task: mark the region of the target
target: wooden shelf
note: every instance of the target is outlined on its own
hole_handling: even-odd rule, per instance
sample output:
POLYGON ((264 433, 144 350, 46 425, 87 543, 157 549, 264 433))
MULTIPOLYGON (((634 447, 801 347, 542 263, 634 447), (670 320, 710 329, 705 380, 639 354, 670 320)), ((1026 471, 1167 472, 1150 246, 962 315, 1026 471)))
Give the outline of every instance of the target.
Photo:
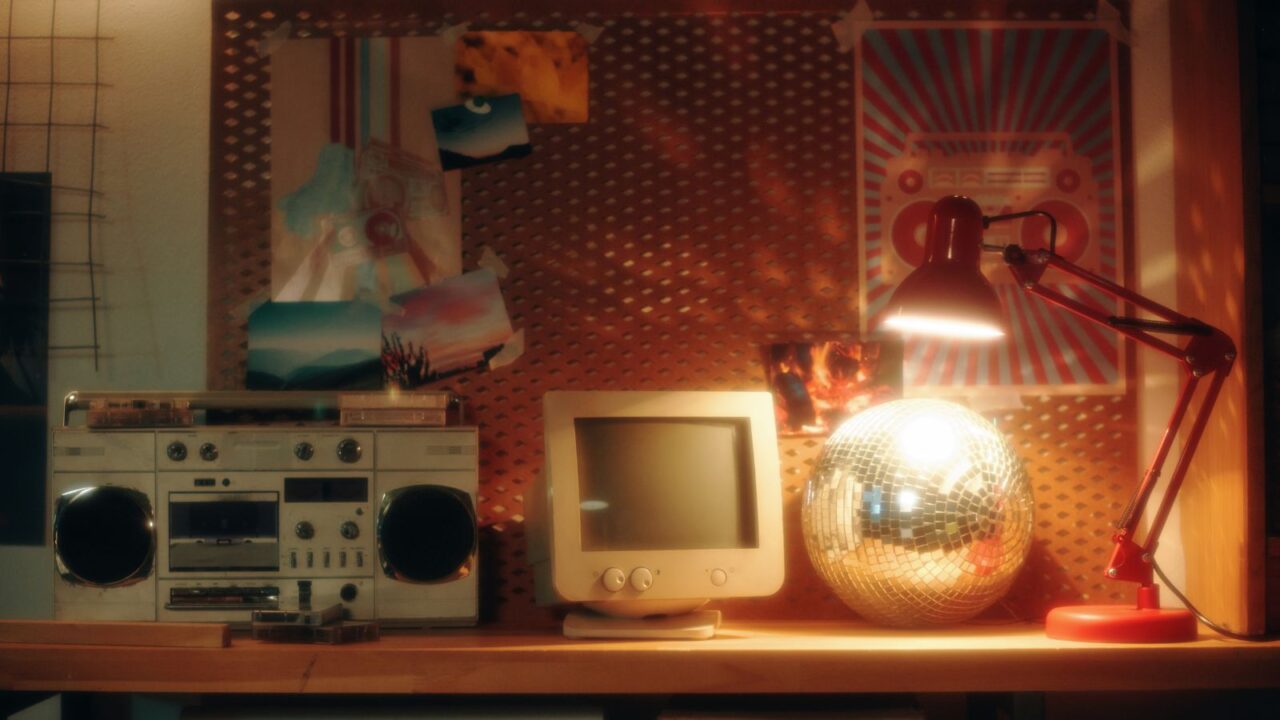
POLYGON ((227 648, 116 647, 37 644, 0 644, 0 690, 188 693, 463 694, 619 694, 796 693, 1125 690, 1280 687, 1280 642, 1245 643, 1202 636, 1198 642, 1176 645, 1095 645, 1048 640, 1037 625, 968 626, 932 632, 895 631, 847 624, 730 624, 710 641, 573 641, 545 632, 516 633, 478 629, 410 634, 387 633, 379 642, 342 646, 268 644, 237 636, 227 648))

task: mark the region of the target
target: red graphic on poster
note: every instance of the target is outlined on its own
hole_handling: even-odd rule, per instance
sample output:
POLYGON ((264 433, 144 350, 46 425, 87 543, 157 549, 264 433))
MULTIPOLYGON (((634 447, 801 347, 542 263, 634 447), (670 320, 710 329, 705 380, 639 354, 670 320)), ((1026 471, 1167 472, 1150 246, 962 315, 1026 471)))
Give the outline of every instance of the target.
MULTIPOLYGON (((924 234, 931 206, 939 198, 954 194, 970 196, 990 215, 1028 210, 1046 210, 1058 221, 1057 251, 1069 260, 1107 278, 1122 282, 1121 252, 1119 112, 1115 41, 1105 30, 1076 23, 1073 27, 963 27, 956 25, 884 25, 865 30, 857 45, 859 182, 863 330, 876 330, 892 292, 903 277, 922 262, 924 234)), ((1010 332, 1003 341, 982 345, 919 339, 907 340, 903 382, 912 389, 966 394, 990 388, 1028 393, 1120 392, 1124 386, 1123 359, 1117 338, 1021 292, 997 253, 987 253, 982 266, 1004 303, 1010 332)), ((991 244, 1017 243, 1029 248, 1048 246, 1048 221, 1037 217, 991 226, 984 239, 991 244)), ((1114 302, 1089 287, 1049 275, 1045 283, 1081 302, 1114 313, 1114 302)))

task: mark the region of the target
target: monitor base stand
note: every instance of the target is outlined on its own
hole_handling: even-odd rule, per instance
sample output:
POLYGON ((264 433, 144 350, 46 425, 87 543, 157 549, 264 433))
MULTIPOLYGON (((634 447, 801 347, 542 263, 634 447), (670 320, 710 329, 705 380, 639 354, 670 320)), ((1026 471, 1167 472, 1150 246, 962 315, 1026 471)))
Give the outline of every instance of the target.
POLYGON ((589 610, 574 610, 567 615, 563 624, 563 635, 573 639, 682 639, 699 640, 713 638, 720 624, 721 614, 719 610, 703 610, 673 615, 642 618, 623 618, 606 616, 589 610))

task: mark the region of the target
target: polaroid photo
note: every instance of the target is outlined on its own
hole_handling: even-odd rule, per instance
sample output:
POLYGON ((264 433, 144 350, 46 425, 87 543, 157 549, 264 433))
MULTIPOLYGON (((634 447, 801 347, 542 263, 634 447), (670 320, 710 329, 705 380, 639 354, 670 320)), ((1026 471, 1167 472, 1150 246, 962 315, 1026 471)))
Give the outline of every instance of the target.
POLYGON ((779 436, 810 435, 828 435, 843 422, 864 409, 884 401, 902 397, 902 342, 886 338, 869 340, 832 340, 774 343, 764 347, 767 377, 774 400, 779 436))

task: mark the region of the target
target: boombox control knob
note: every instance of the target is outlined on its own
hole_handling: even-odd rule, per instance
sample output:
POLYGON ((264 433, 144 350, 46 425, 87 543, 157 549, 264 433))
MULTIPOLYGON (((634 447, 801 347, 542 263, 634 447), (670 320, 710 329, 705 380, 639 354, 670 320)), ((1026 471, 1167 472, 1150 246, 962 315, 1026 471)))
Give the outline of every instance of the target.
POLYGON ((295 533, 297 537, 304 540, 308 540, 314 537, 315 533, 315 529, 311 522, 303 520, 299 522, 295 525, 295 533))
POLYGON ((200 458, 206 461, 213 461, 217 459, 219 453, 216 445, 212 443, 205 443, 200 446, 199 451, 200 458))
POLYGON ((300 460, 306 461, 311 459, 314 454, 314 447, 310 442, 303 441, 296 444, 294 448, 294 455, 300 460))
POLYGON ((187 448, 181 441, 173 441, 166 447, 166 455, 171 461, 180 462, 186 459, 187 455, 187 448))
POLYGON ((359 526, 354 521, 346 521, 340 525, 340 533, 342 537, 348 540, 354 540, 359 536, 360 532, 359 526))
POLYGON ((352 602, 358 596, 358 588, 355 584, 347 583, 340 588, 340 597, 343 602, 352 602))
POLYGON ((362 457, 362 448, 360 444, 357 440, 350 438, 341 440, 337 447, 337 453, 338 457, 342 462, 349 463, 357 462, 362 457))

